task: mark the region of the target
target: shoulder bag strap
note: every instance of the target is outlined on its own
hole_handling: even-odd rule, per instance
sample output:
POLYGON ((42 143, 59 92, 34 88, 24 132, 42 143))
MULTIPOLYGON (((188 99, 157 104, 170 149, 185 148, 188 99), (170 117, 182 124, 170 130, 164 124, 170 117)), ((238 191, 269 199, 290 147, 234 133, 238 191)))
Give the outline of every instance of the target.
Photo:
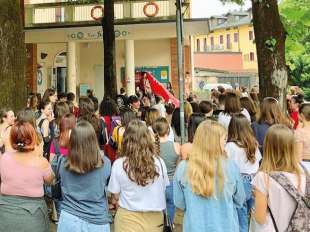
POLYGON ((278 228, 275 221, 274 217, 271 210, 269 206, 267 204, 267 208, 271 217, 275 231, 278 232, 279 232, 278 228))

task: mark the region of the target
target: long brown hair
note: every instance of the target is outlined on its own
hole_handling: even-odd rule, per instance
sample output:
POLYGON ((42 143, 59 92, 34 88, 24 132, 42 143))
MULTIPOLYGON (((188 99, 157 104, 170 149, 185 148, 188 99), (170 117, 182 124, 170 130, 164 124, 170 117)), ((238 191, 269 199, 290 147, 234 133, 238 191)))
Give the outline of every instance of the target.
POLYGON ((61 120, 59 126, 60 133, 59 134, 59 144, 62 148, 63 147, 67 148, 69 144, 69 138, 70 140, 69 131, 72 129, 76 126, 76 119, 74 115, 70 113, 65 115, 64 115, 61 120))
POLYGON ((155 145, 153 141, 149 130, 143 122, 139 120, 132 120, 128 125, 125 131, 121 148, 120 155, 126 158, 123 164, 123 169, 127 174, 130 180, 141 186, 145 186, 154 181, 155 178, 159 176, 159 174, 156 169, 155 160, 154 154, 156 156, 155 145))
POLYGON ((245 108, 249 113, 251 117, 251 122, 256 121, 256 116, 258 111, 256 106, 251 98, 247 97, 242 97, 241 96, 240 101, 242 108, 245 108))
POLYGON ((103 163, 100 153, 99 146, 97 141, 97 137, 93 127, 90 123, 82 119, 71 132, 69 143, 69 148, 68 159, 65 165, 68 170, 80 174, 84 174, 89 172, 97 168, 102 167, 103 163))
POLYGON ((239 113, 240 114, 233 114, 230 123, 228 127, 228 142, 233 142, 238 146, 245 149, 247 158, 251 163, 255 163, 256 159, 255 155, 258 147, 258 143, 255 138, 249 122, 245 116, 243 114, 239 113))
POLYGON ((228 114, 239 113, 241 112, 241 105, 240 100, 238 96, 235 92, 227 92, 225 95, 225 106, 224 113, 228 114))
POLYGON ((257 121, 260 123, 267 123, 268 125, 279 124, 283 124, 289 127, 291 127, 290 123, 289 121, 281 111, 280 107, 277 100, 273 98, 265 98, 261 104, 260 105, 260 113, 259 117, 257 121))
POLYGON ((160 113, 157 109, 153 108, 149 108, 146 113, 146 119, 145 121, 147 126, 152 126, 153 122, 160 117, 160 113))

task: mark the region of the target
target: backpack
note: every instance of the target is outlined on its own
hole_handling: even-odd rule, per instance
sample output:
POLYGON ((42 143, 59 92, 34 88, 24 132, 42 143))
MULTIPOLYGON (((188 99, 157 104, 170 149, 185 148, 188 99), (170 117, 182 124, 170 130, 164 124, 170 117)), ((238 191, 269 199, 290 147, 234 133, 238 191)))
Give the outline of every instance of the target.
POLYGON ((99 137, 98 135, 99 145, 101 146, 105 146, 103 145, 107 144, 108 140, 107 133, 106 134, 107 127, 105 121, 103 117, 100 117, 99 120, 99 137))
POLYGON ((63 157, 61 154, 59 146, 58 140, 54 139, 52 143, 53 143, 55 152, 55 155, 51 163, 51 166, 53 171, 55 175, 55 180, 53 184, 52 186, 51 184, 51 197, 54 199, 58 199, 59 201, 62 197, 61 188, 60 174, 59 173, 61 163, 63 159, 63 157))
MULTIPOLYGON (((303 232, 310 231, 310 178, 309 174, 305 168, 303 167, 306 177, 306 187, 305 196, 302 196, 297 190, 291 183, 283 173, 274 172, 270 174, 271 179, 272 178, 283 187, 296 202, 297 204, 296 208, 290 220, 288 228, 287 227, 286 232, 303 232)), ((273 216, 271 212, 270 208, 268 208, 276 231, 279 231, 276 224, 273 216)))

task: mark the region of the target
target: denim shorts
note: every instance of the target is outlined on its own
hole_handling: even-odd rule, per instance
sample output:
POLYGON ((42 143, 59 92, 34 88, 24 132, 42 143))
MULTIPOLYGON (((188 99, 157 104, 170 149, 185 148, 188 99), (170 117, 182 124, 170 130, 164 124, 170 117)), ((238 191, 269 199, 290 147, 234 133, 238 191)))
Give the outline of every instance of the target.
POLYGON ((90 223, 86 221, 81 219, 78 217, 66 212, 62 209, 60 216, 60 218, 58 224, 57 232, 68 232, 72 231, 77 232, 110 232, 110 224, 99 225, 90 223))

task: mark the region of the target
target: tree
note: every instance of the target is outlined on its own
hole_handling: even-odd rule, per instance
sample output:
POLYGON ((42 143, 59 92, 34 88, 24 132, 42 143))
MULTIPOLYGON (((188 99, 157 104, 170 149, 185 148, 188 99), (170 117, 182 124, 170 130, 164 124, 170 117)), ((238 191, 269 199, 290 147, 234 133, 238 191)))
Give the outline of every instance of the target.
POLYGON ((116 64, 115 59, 115 44, 114 21, 114 0, 106 0, 108 1, 100 0, 67 0, 73 4, 87 4, 104 3, 104 15, 101 21, 103 32, 104 54, 104 93, 105 97, 110 97, 115 99, 117 92, 116 64))
MULTIPOLYGON (((266 97, 271 96, 279 99, 279 102, 284 110, 286 106, 286 92, 288 75, 285 60, 285 45, 286 33, 280 18, 277 0, 251 0, 252 4, 253 23, 255 35, 255 40, 257 51, 257 55, 259 74, 260 96, 261 100, 266 97)), ((243 0, 223 0, 223 2, 231 1, 242 4, 243 0)))
POLYGON ((279 6, 280 11, 283 23, 287 31, 286 50, 286 61, 289 68, 289 83, 292 85, 297 85, 301 87, 305 94, 306 99, 310 100, 310 1, 300 0, 283 0, 279 6))
POLYGON ((21 9, 24 6, 20 4, 20 0, 0 0, 0 65, 1 69, 0 74, 0 107, 6 106, 11 107, 16 110, 25 106, 26 102, 26 87, 25 64, 25 47, 21 9))
POLYGON ((103 33, 104 51, 104 89, 105 95, 115 99, 117 92, 117 82, 116 73, 115 50, 115 44, 114 21, 114 0, 105 1, 104 10, 104 16, 102 20, 103 33))

